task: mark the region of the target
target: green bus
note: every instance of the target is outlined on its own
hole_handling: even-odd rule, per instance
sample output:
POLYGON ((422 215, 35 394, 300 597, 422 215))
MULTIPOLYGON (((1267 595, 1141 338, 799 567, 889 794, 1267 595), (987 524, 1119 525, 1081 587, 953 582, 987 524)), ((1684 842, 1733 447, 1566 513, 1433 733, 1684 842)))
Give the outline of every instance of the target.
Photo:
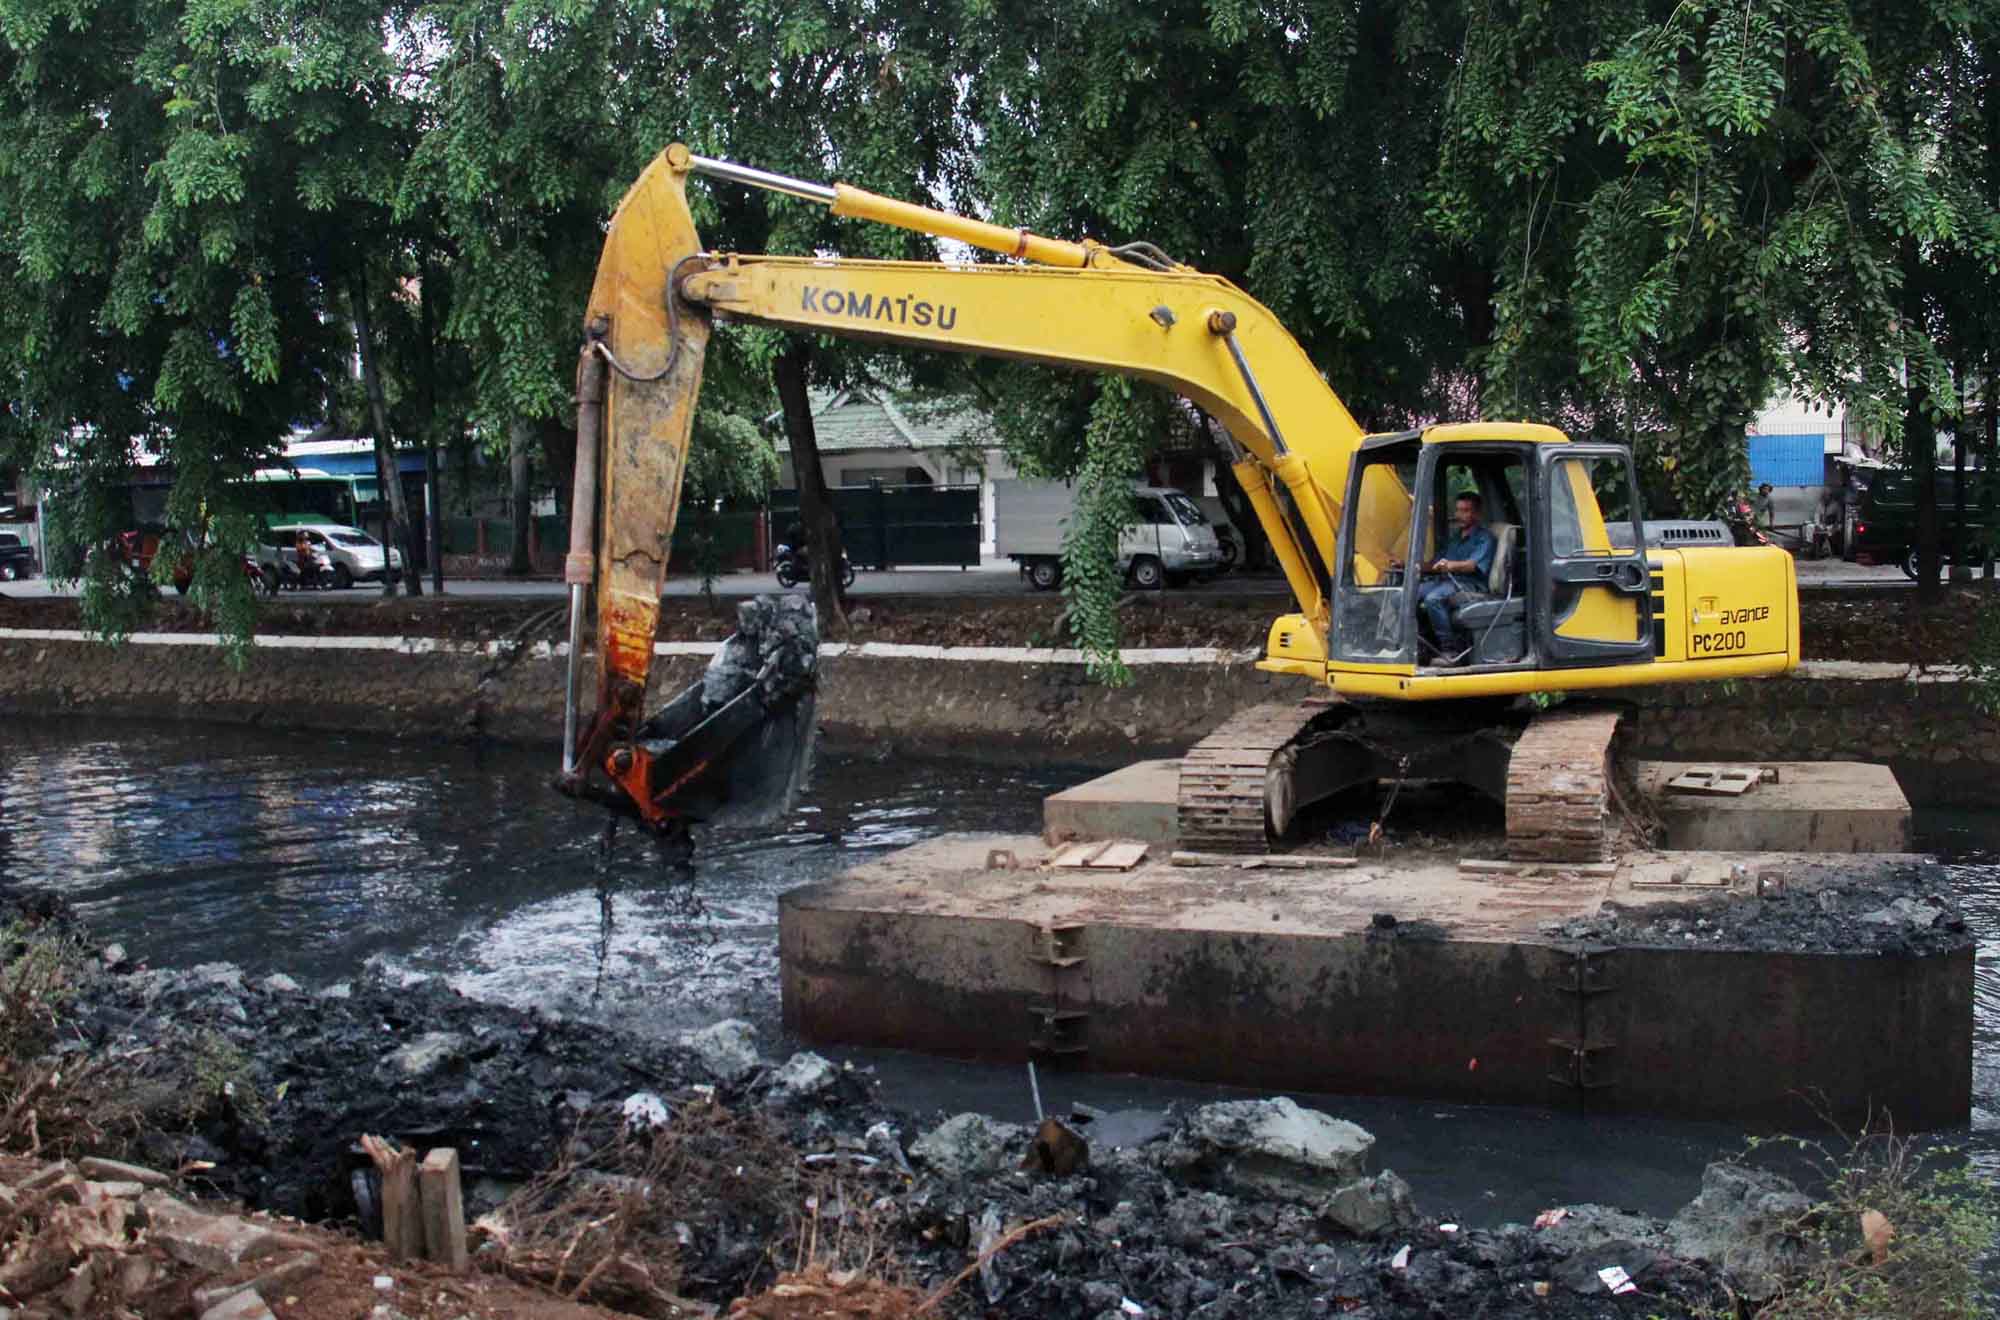
POLYGON ((250 510, 264 527, 310 523, 359 526, 360 496, 356 477, 330 474, 317 469, 259 469, 244 486, 250 510))

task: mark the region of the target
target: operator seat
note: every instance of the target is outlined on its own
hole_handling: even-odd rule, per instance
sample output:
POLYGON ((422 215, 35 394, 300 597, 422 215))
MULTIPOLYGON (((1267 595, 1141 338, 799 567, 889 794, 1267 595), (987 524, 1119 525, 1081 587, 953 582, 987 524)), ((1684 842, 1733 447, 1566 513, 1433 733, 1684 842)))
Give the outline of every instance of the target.
POLYGON ((1485 592, 1459 592, 1451 598, 1452 617, 1458 632, 1472 642, 1471 665, 1517 663, 1525 657, 1525 601, 1517 571, 1519 526, 1500 522, 1487 525, 1496 543, 1485 592))

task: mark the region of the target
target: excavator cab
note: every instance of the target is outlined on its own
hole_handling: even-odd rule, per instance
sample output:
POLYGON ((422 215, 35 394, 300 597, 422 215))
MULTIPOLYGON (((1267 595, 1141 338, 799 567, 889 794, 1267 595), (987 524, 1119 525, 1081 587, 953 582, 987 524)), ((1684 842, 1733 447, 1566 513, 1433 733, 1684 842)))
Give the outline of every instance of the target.
POLYGON ((1370 437, 1361 443, 1350 470, 1331 607, 1328 665, 1337 688, 1348 676, 1387 675, 1447 680, 1460 689, 1485 675, 1646 663, 1655 658, 1654 593, 1631 458, 1621 447, 1575 444, 1546 426, 1467 424, 1370 437), (1466 498, 1492 543, 1491 565, 1478 572, 1427 573, 1453 540, 1455 509, 1466 498))

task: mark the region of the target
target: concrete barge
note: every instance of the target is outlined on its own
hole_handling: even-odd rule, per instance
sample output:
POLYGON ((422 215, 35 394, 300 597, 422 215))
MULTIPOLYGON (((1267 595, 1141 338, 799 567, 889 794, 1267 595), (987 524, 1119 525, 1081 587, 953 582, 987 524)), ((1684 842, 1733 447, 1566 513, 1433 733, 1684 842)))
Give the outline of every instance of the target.
MULTIPOLYGON (((1540 869, 1406 852, 1381 860, 1289 858, 1278 864, 1176 865, 1161 841, 1130 871, 1051 868, 1049 843, 1033 836, 959 835, 929 841, 784 895, 779 907, 785 1025, 805 1039, 1273 1088, 1778 1122, 1888 1114, 1906 1131, 1964 1123, 1971 1094, 1973 947, 1934 863, 1900 852, 1677 851, 1634 854, 1614 865, 1540 869)), ((1903 825, 1819 821, 1879 847, 1903 825)), ((1109 794, 1126 826, 1138 825, 1128 793, 1109 794)))

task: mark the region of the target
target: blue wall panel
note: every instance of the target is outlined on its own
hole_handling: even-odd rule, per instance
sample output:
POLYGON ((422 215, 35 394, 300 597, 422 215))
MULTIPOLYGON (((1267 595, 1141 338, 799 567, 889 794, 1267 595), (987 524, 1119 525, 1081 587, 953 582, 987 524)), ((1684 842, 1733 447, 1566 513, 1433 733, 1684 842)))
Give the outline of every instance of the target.
POLYGON ((1755 435, 1748 437, 1752 484, 1771 483, 1774 487, 1791 486, 1818 486, 1824 483, 1824 433, 1809 434, 1755 435))

